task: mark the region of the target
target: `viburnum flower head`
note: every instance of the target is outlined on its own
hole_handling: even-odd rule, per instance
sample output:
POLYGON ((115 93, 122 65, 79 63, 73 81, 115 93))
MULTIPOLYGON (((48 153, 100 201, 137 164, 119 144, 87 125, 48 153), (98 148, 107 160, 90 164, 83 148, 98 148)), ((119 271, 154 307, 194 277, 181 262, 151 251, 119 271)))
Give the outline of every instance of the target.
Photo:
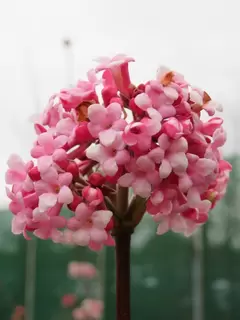
POLYGON ((43 239, 51 239, 56 242, 69 242, 99 250, 105 245, 114 245, 113 231, 120 220, 123 224, 126 218, 134 229, 146 211, 158 223, 157 233, 162 234, 170 230, 188 235, 208 220, 209 212, 225 194, 232 165, 223 159, 220 150, 226 140, 226 135, 222 127, 223 119, 214 113, 223 109, 206 92, 189 84, 180 73, 161 67, 152 79, 144 83, 135 84, 129 76, 129 63, 135 60, 123 54, 110 58, 100 58, 98 67, 90 70, 86 81, 78 81, 75 87, 62 90, 50 98, 48 106, 40 118, 34 125, 37 137, 30 152, 33 159, 25 164, 18 155, 12 155, 9 160, 6 176, 7 194, 10 199, 9 208, 13 215, 12 231, 16 234, 22 233, 28 239, 31 232, 43 239), (127 188, 132 190, 129 209, 123 212, 117 202, 118 196, 127 188), (65 206, 72 214, 68 218, 63 215, 65 206), (96 91, 97 85, 101 90, 96 91))

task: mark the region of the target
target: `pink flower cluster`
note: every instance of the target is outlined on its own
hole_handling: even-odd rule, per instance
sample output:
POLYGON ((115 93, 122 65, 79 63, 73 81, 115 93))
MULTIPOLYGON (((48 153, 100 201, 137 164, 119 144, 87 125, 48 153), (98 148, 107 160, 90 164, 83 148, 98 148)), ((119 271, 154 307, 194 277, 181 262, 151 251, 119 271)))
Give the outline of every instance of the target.
MULTIPOLYGON (((61 303, 64 308, 73 308, 72 315, 74 320, 97 320, 101 319, 103 312, 104 306, 102 301, 98 299, 86 298, 82 300, 80 306, 76 307, 76 305, 79 301, 77 295, 72 293, 64 295, 61 300, 61 303)), ((95 266, 90 263, 86 262, 81 262, 73 261, 68 264, 68 272, 71 278, 77 279, 80 278, 84 279, 91 280, 96 277, 97 273, 95 266)), ((85 289, 85 295, 89 295, 89 290, 88 285, 85 289)))
POLYGON ((7 194, 11 201, 9 207, 14 216, 11 230, 16 234, 23 233, 28 240, 30 231, 38 237, 45 239, 50 238, 57 242, 70 242, 97 250, 101 249, 103 245, 114 245, 111 231, 114 226, 112 207, 118 187, 132 188, 134 195, 145 199, 147 211, 159 225, 157 233, 162 234, 171 230, 189 235, 200 225, 207 221, 209 212, 225 193, 231 169, 231 165, 223 159, 220 150, 227 138, 221 124, 223 120, 214 113, 221 110, 221 106, 212 100, 206 92, 187 83, 183 76, 165 68, 160 68, 155 79, 136 85, 132 84, 128 69, 129 62, 134 60, 124 55, 118 55, 113 58, 101 58, 99 67, 88 72, 88 81, 79 81, 74 88, 62 90, 50 98, 48 106, 35 125, 37 137, 30 154, 36 160, 25 163, 16 155, 12 155, 8 162, 9 169, 6 174, 6 183, 12 185, 12 189, 7 189, 7 194), (61 210, 64 205, 72 212, 70 218, 61 215, 61 210), (101 94, 97 94, 96 87, 102 85, 101 94), (202 118, 203 113, 209 116, 205 122, 202 118), (101 79, 96 78, 101 71, 101 79), (112 201, 111 207, 107 199, 112 201))

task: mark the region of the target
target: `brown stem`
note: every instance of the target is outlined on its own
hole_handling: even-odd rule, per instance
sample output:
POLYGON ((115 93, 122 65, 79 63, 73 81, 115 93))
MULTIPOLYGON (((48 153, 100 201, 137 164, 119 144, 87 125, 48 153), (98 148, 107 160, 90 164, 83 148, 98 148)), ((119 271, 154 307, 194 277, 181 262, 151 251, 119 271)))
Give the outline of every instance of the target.
POLYGON ((117 193, 117 208, 120 213, 124 216, 126 214, 128 207, 128 188, 120 187, 119 186, 117 193))
POLYGON ((117 314, 116 320, 130 320, 131 316, 130 303, 130 250, 131 236, 132 230, 128 228, 121 227, 115 230, 116 250, 116 316, 117 314))

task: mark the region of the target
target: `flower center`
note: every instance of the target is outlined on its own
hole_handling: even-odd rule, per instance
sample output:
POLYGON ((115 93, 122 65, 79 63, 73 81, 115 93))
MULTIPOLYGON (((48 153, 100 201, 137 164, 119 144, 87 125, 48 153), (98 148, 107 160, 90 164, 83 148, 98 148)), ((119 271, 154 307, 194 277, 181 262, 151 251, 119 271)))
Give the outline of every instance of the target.
POLYGON ((76 106, 77 120, 80 122, 87 121, 88 119, 88 107, 92 104, 96 102, 94 101, 83 101, 77 108, 76 106))
POLYGON ((167 73, 166 73, 162 79, 161 78, 161 83, 163 86, 167 86, 172 82, 174 75, 172 71, 167 73))
POLYGON ((88 218, 86 222, 86 224, 90 227, 92 227, 93 223, 91 218, 88 218))
POLYGON ((132 129, 131 127, 131 131, 130 129, 131 133, 136 134, 140 134, 141 132, 141 128, 139 127, 133 127, 132 129))

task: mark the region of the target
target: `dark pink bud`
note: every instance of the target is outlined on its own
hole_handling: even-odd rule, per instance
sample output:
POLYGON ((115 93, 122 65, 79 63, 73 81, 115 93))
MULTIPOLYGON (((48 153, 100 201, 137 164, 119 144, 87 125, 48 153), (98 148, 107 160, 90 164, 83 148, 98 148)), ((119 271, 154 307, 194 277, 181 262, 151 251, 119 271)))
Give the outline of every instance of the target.
POLYGON ((143 84, 139 84, 137 88, 139 90, 137 91, 144 92, 145 90, 145 85, 143 84))
POLYGON ((72 174, 74 178, 79 176, 79 169, 78 165, 74 162, 69 162, 68 166, 67 167, 66 171, 71 173, 72 174))
POLYGON ((103 195, 101 190, 97 188, 93 188, 89 186, 83 188, 82 193, 83 198, 88 202, 90 206, 96 206, 103 202, 103 195))
POLYGON ((104 88, 103 87, 101 94, 102 92, 102 96, 105 106, 106 106, 110 104, 111 99, 117 97, 117 89, 114 87, 109 86, 104 88))
POLYGON ((134 100, 136 99, 132 98, 129 103, 129 108, 135 113, 140 116, 143 116, 144 115, 144 111, 137 106, 134 100))
POLYGON ((111 99, 110 103, 117 103, 121 105, 122 107, 123 105, 123 100, 122 99, 118 97, 115 97, 111 99))
POLYGON ((99 187, 103 185, 105 181, 105 177, 100 174, 101 173, 96 172, 94 173, 93 173, 90 175, 88 180, 91 185, 95 187, 99 187))
POLYGON ((74 198, 71 204, 68 205, 69 210, 74 211, 75 211, 78 205, 82 202, 82 198, 79 196, 75 194, 73 194, 74 196, 74 198))
POLYGON ((189 119, 188 119, 181 121, 181 123, 183 128, 183 132, 186 136, 186 134, 191 134, 193 130, 193 125, 191 120, 189 119))
POLYGON ((75 144, 79 144, 93 141, 93 138, 90 133, 87 126, 87 122, 84 122, 76 128, 75 133, 75 144))
POLYGON ((113 229, 114 225, 114 221, 112 218, 107 225, 105 229, 107 232, 111 231, 113 229))
POLYGON ((37 167, 36 166, 34 167, 33 168, 29 170, 28 174, 31 180, 34 181, 39 181, 41 178, 40 173, 37 167))
POLYGON ((40 134, 45 132, 48 131, 44 128, 45 127, 40 124, 36 123, 35 122, 34 127, 36 134, 40 134))
POLYGON ((67 155, 66 151, 62 149, 57 149, 53 154, 53 156, 52 157, 54 162, 60 167, 65 170, 66 170, 67 167, 69 162, 68 163, 67 155))

